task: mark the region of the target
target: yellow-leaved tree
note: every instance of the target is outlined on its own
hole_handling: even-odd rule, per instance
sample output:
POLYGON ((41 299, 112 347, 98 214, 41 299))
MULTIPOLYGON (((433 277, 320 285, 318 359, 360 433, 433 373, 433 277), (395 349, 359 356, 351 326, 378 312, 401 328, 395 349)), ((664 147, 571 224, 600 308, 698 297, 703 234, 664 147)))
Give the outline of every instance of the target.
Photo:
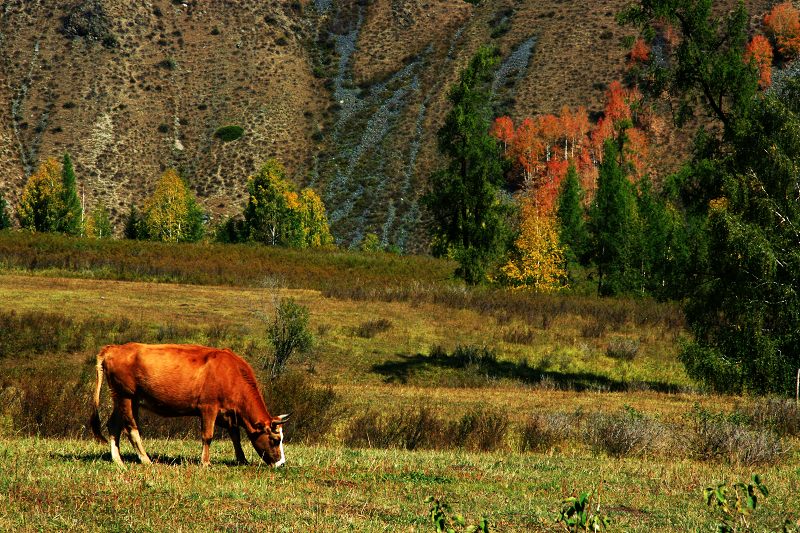
POLYGON ((301 191, 299 198, 299 213, 303 235, 304 245, 308 247, 317 247, 329 245, 333 243, 333 238, 329 228, 325 207, 323 202, 319 195, 311 188, 306 188, 301 191))
POLYGON ((54 158, 48 158, 40 165, 35 173, 30 176, 23 191, 17 210, 17 214, 21 227, 38 232, 50 232, 57 231, 60 218, 64 209, 62 197, 63 188, 61 164, 54 158))
POLYGON ((565 252, 559 241, 557 220, 554 213, 539 210, 533 200, 526 196, 521 199, 521 210, 520 231, 508 261, 501 269, 501 276, 510 286, 545 292, 551 292, 564 288, 566 284, 567 274, 565 264, 565 252))
POLYGON ((159 180, 152 196, 146 200, 143 211, 142 224, 143 236, 152 240, 171 242, 195 242, 203 237, 203 213, 197 204, 195 197, 175 170, 167 169, 159 180))

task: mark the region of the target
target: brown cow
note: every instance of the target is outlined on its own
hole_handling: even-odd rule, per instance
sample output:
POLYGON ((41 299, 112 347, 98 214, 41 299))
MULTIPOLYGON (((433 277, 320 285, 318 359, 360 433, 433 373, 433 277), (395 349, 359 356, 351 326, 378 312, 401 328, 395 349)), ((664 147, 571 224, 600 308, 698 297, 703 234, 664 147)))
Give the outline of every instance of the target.
POLYGON ((233 443, 237 462, 247 463, 241 447, 239 427, 243 427, 259 456, 268 464, 278 467, 285 463, 282 425, 290 415, 271 416, 259 391, 253 370, 247 362, 227 348, 223 350, 195 345, 153 345, 130 343, 123 345, 112 345, 104 347, 97 356, 97 379, 90 425, 96 438, 102 442, 108 442, 102 435, 98 410, 104 372, 108 382, 115 408, 106 424, 111 437, 111 453, 113 461, 123 467, 119 451, 120 433, 125 430, 142 463, 151 463, 142 443, 137 426, 138 410, 140 406, 163 416, 201 416, 202 448, 201 462, 205 466, 210 464, 209 446, 213 436, 215 423, 227 430, 233 443))

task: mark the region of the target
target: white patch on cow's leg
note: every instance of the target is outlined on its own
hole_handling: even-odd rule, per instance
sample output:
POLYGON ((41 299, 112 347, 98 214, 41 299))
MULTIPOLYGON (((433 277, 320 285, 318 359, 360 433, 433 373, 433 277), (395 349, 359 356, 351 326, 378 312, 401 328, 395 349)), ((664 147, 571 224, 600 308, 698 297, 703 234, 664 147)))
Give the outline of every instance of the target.
POLYGON ((125 468, 124 464, 121 458, 119 450, 119 434, 115 435, 111 435, 110 443, 112 460, 120 467, 125 468))
POLYGON ((206 441, 204 438, 203 443, 201 458, 201 465, 205 467, 210 466, 210 440, 206 441))
POLYGON ((279 427, 279 433, 281 438, 280 441, 279 447, 281 456, 279 461, 274 464, 274 467, 277 468, 281 466, 286 462, 285 458, 284 449, 283 438, 283 434, 282 427, 279 427))
POLYGON ((150 464, 152 463, 144 448, 138 429, 131 429, 129 432, 129 438, 133 446, 136 451, 138 456, 141 463, 146 464, 150 464))

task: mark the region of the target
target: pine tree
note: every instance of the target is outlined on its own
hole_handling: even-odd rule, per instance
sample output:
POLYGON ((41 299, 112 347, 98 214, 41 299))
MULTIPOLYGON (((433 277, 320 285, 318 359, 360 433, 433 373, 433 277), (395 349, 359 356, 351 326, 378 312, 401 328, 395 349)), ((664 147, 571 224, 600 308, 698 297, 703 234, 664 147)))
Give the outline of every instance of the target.
POLYGON ((465 69, 461 73, 458 82, 449 89, 448 100, 452 107, 438 133, 438 149, 449 161, 446 168, 434 173, 430 180, 430 190, 423 199, 433 218, 432 236, 434 243, 434 252, 438 255, 450 255, 460 263, 456 273, 469 283, 477 283, 483 280, 490 265, 508 245, 510 232, 506 220, 507 204, 500 199, 499 188, 503 178, 502 149, 496 139, 489 134, 490 126, 491 95, 488 85, 498 61, 496 49, 481 47, 465 69))
POLYGON ((61 171, 62 181, 61 199, 62 209, 56 229, 57 231, 71 235, 78 235, 82 233, 83 214, 76 187, 76 179, 73 166, 69 154, 65 153, 63 159, 61 171))
POLYGON ((603 160, 599 168, 598 187, 594 201, 590 209, 588 225, 592 240, 591 255, 598 269, 598 293, 602 295, 615 295, 638 290, 640 286, 636 261, 638 256, 640 232, 636 203, 633 187, 627 178, 624 162, 620 156, 625 137, 623 129, 616 141, 608 138, 604 145, 603 160))
POLYGON ((6 201, 4 197, 0 196, 0 230, 7 229, 11 227, 11 221, 9 216, 7 212, 7 205, 6 201))
POLYGON ((558 200, 557 215, 560 230, 559 234, 561 243, 564 247, 567 263, 583 262, 587 253, 588 235, 584 218, 583 197, 584 193, 575 167, 572 163, 568 169, 567 174, 563 182, 558 200))
POLYGON ((146 238, 142 229, 142 220, 138 208, 133 204, 131 204, 128 216, 126 218, 123 234, 125 238, 133 240, 146 238))

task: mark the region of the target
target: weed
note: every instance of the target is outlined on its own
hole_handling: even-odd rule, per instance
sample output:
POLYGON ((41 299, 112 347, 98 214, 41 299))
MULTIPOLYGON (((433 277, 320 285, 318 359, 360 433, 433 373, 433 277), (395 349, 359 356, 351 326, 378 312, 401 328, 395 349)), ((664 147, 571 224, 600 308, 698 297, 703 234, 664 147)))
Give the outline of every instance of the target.
POLYGON ((748 518, 756 511, 758 500, 758 495, 756 491, 765 497, 769 494, 767 487, 762 483, 759 474, 753 474, 750 483, 736 482, 729 488, 725 482, 714 486, 705 488, 703 493, 706 504, 718 512, 720 521, 716 526, 718 533, 733 533, 740 530, 739 526, 744 530, 749 530, 748 518))
POLYGON ((592 506, 591 500, 595 493, 594 491, 582 493, 576 497, 571 497, 567 498, 562 501, 562 508, 557 522, 562 524, 568 532, 591 531, 595 532, 607 529, 611 522, 608 517, 600 513, 600 507, 599 502, 592 506))
POLYGON ((449 505, 432 496, 425 498, 425 502, 431 504, 429 512, 429 516, 434 529, 438 533, 454 533, 457 531, 463 531, 466 533, 489 532, 489 524, 486 518, 482 518, 480 522, 476 525, 467 526, 466 521, 462 515, 451 516, 451 509, 449 505))
POLYGON ((499 449, 504 441, 509 425, 508 414, 502 409, 483 409, 479 408, 468 412, 462 416, 460 420, 452 424, 449 434, 452 436, 453 442, 466 449, 473 451, 491 451, 499 449))
POLYGON ((781 436, 800 436, 800 406, 794 401, 782 398, 764 398, 754 400, 751 404, 737 411, 746 417, 755 426, 771 430, 781 436))

